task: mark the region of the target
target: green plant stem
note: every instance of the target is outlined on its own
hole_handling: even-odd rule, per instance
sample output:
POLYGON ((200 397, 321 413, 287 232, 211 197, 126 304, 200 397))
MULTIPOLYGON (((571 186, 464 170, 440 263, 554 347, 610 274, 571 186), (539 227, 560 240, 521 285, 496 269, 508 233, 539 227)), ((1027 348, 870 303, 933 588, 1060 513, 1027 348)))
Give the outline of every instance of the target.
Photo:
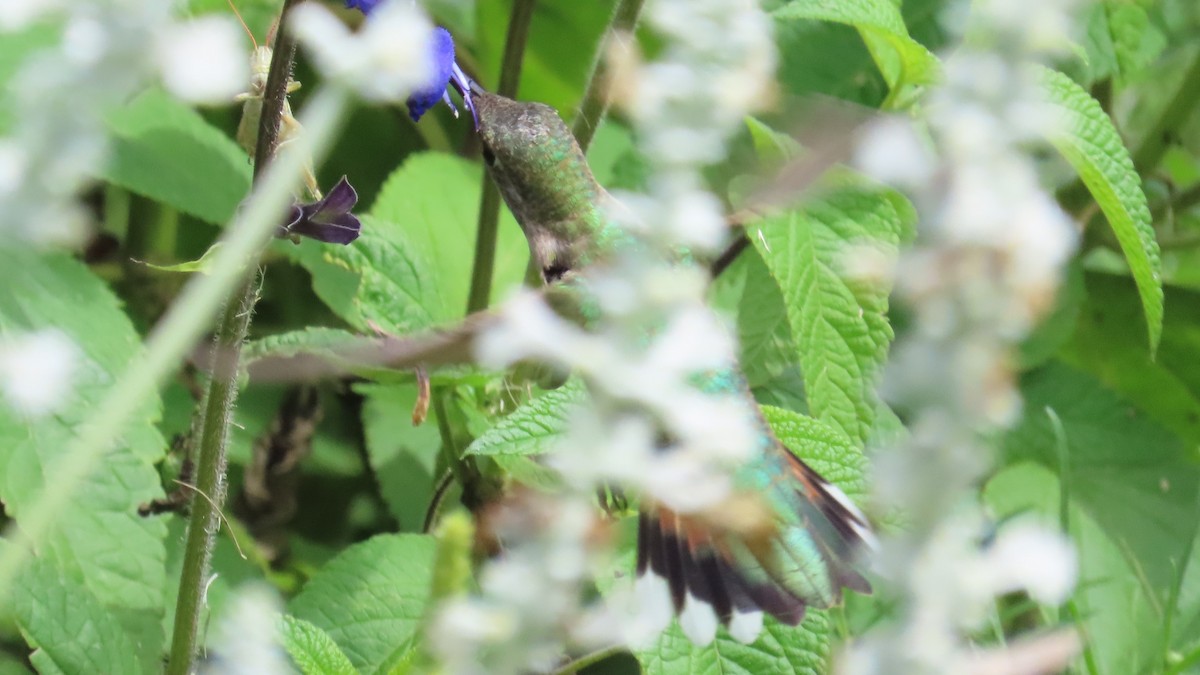
POLYGON ((46 470, 55 478, 22 515, 20 528, 10 527, 3 535, 12 545, 0 548, 0 606, 30 553, 37 548, 81 484, 88 479, 121 436, 132 416, 143 408, 162 382, 173 373, 212 323, 214 315, 229 292, 243 277, 243 271, 251 259, 272 238, 280 216, 291 202, 291 193, 300 180, 306 157, 320 156, 333 138, 346 107, 348 94, 343 88, 325 87, 314 94, 300 119, 307 133, 284 148, 262 177, 253 194, 227 231, 213 268, 209 275, 195 275, 147 339, 143 356, 132 361, 105 396, 80 425, 76 435, 66 446, 60 460, 46 470))
POLYGON ((1180 85, 1171 101, 1165 107, 1159 117, 1142 138, 1140 146, 1133 151, 1132 155, 1134 164, 1139 173, 1144 175, 1158 166, 1168 147, 1169 134, 1178 129, 1197 105, 1196 91, 1200 91, 1200 52, 1197 52, 1187 70, 1180 85))
POLYGON ((104 188, 103 217, 103 227, 106 232, 120 239, 127 237, 132 209, 132 196, 127 190, 111 183, 107 183, 104 188))
POLYGON ((621 39, 623 34, 631 33, 636 25, 645 0, 620 0, 613 14, 609 27, 600 43, 579 109, 572 123, 571 130, 585 155, 598 127, 609 107, 606 56, 609 47, 621 39))
MULTIPOLYGON (((500 196, 497 188, 485 172, 482 181, 482 192, 477 227, 477 233, 467 314, 487 308, 490 298, 496 246, 500 204, 500 196)), ((518 89, 520 74, 532 16, 536 0, 515 0, 510 18, 497 93, 504 96, 514 97, 518 89)))
MULTIPOLYGON (((225 474, 228 440, 238 392, 237 377, 241 353, 258 295, 257 260, 260 248, 245 265, 240 281, 227 300, 217 325, 208 388, 203 401, 203 416, 199 424, 200 439, 194 484, 201 498, 192 500, 167 671, 168 675, 185 675, 192 670, 211 559, 212 548, 226 494, 225 474)), ((276 42, 266 84, 255 153, 254 181, 257 188, 274 156, 295 50, 295 42, 287 28, 290 9, 298 0, 285 0, 279 21, 276 42)))

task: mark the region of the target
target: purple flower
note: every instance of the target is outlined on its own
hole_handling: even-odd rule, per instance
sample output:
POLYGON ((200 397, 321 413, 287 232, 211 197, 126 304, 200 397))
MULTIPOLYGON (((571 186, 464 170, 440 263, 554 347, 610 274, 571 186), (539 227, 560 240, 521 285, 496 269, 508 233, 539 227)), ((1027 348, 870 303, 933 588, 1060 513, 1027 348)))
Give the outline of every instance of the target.
POLYGON ((305 204, 293 204, 289 216, 289 221, 280 227, 277 236, 290 237, 295 241, 297 236, 304 236, 328 243, 347 245, 357 239, 361 230, 361 222, 351 212, 357 201, 357 194, 344 175, 335 186, 321 199, 316 202, 305 204))
POLYGON ((360 11, 365 15, 370 13, 382 0, 346 0, 345 4, 348 9, 356 9, 360 11))
MULTIPOLYGON (((451 109, 457 118, 458 112, 450 97, 448 87, 453 86, 463 98, 465 108, 470 111, 477 127, 478 121, 470 94, 472 81, 461 69, 456 62, 453 38, 445 28, 436 27, 431 36, 430 50, 433 63, 433 71, 427 85, 413 92, 406 102, 411 119, 415 122, 440 101, 444 101, 451 109)), ((366 16, 380 3, 387 0, 345 0, 347 8, 361 10, 366 16)))
POLYGON ((415 122, 439 101, 443 100, 454 110, 454 106, 449 96, 448 88, 455 66, 455 50, 452 37, 446 29, 437 26, 431 36, 431 50, 433 58, 433 71, 428 85, 414 92, 406 101, 410 117, 415 122))

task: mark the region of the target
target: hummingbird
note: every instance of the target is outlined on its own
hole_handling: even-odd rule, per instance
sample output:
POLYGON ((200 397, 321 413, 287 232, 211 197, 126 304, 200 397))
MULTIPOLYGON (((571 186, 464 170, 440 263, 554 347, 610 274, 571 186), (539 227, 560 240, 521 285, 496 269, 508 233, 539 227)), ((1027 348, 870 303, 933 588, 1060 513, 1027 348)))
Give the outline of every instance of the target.
MULTIPOLYGON (((791 626, 800 624, 808 607, 826 608, 840 602, 843 588, 870 594, 870 584, 853 566, 858 553, 875 544, 869 521, 848 496, 817 473, 775 437, 752 396, 745 378, 733 363, 727 370, 706 374, 697 385, 708 391, 736 394, 754 421, 756 452, 733 476, 736 494, 752 498, 764 517, 752 527, 729 527, 643 499, 638 517, 637 562, 638 594, 666 590, 685 634, 696 644, 710 643, 721 623, 737 641, 752 642, 760 632, 765 614, 791 626)), ((588 294, 587 269, 613 259, 629 247, 642 245, 614 216, 617 200, 598 184, 574 136, 552 107, 537 102, 521 102, 487 92, 471 82, 474 113, 485 166, 527 239, 533 263, 540 271, 548 304, 561 316, 587 329, 595 322, 598 302, 588 294)), ((696 264, 692 256, 681 255, 678 264, 696 264)))

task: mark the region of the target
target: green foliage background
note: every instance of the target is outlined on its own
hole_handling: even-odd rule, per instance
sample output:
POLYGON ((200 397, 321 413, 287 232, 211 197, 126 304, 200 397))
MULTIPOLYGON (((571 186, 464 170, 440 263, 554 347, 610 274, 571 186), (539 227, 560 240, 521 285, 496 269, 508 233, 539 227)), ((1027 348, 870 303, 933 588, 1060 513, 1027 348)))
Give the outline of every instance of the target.
MULTIPOLYGON (((1023 347, 1020 362, 1025 421, 994 442, 998 466, 980 493, 998 523, 1013 515, 1035 513, 1069 533, 1080 553, 1078 589, 1064 607, 1041 607, 1022 597, 1004 598, 980 643, 998 643, 1045 627, 1076 624, 1086 644, 1071 672, 1099 674, 1200 672, 1200 571, 1192 567, 1200 473, 1200 7, 1194 0, 1103 0, 1083 11, 1075 54, 1044 73, 1045 89, 1069 122, 1049 143, 1060 155, 1045 158, 1047 182, 1083 228, 1082 242, 1052 311, 1023 347)), ((420 428, 409 422, 419 390, 411 372, 316 384, 323 415, 299 471, 295 513, 281 528, 289 552, 272 567, 240 524, 219 535, 207 602, 216 621, 244 582, 270 583, 289 599, 282 631, 288 652, 304 673, 403 672, 414 659, 430 598, 436 541, 422 530, 437 483, 459 453, 471 457, 488 476, 550 487, 555 478, 532 458, 550 447, 582 389, 511 392, 500 374, 458 369, 433 374, 435 405, 420 428)), ((20 525, 24 508, 54 477, 47 470, 84 415, 139 350, 140 341, 178 292, 183 276, 143 264, 173 265, 198 259, 214 241, 249 188, 250 166, 233 139, 239 108, 193 110, 158 90, 147 90, 109 117, 112 160, 93 196, 100 229, 80 255, 1 251, 0 335, 55 326, 79 343, 85 362, 77 389, 63 413, 30 423, 0 405, 0 522, 20 525)), ((738 329, 745 371, 780 438, 854 497, 866 496, 864 468, 872 450, 903 431, 901 422, 873 393, 899 321, 889 315, 889 289, 847 280, 839 271, 839 255, 864 241, 894 252, 915 236, 915 212, 903 196, 847 173, 822 198, 758 224, 763 235, 713 284, 712 301, 738 329)), ((440 106, 417 125, 400 108, 355 108, 318 176, 325 187, 347 174, 359 193, 364 235, 348 248, 276 242, 269 251, 248 358, 333 346, 352 333, 407 333, 456 321, 465 311, 483 169, 468 124, 440 106)), ((182 551, 183 520, 176 514, 141 519, 135 508, 173 488, 181 459, 168 440, 187 431, 194 406, 190 373, 182 372, 126 431, 123 441, 78 493, 0 611, 0 672, 157 672, 169 637, 182 551)), ((944 0, 776 0, 765 4, 772 12, 780 56, 778 100, 735 139, 730 161, 709 171, 712 186, 734 209, 756 180, 794 151, 795 104, 812 93, 919 116, 921 89, 939 78, 938 52, 953 48, 938 21, 944 0)), ((647 650, 602 661, 592 672, 710 673, 826 672, 835 643, 892 618, 886 598, 875 596, 815 613, 797 631, 769 623, 763 639, 747 647, 723 635, 709 648, 695 649, 675 627, 647 650)), ((614 1, 545 0, 536 4, 519 95, 574 114, 614 1)), ((486 86, 496 85, 511 1, 425 2, 435 19, 453 31, 464 67, 486 86)), ((271 429, 288 387, 248 381, 239 400, 230 458, 230 493, 239 491, 257 439, 271 429)), ((589 155, 599 180, 610 187, 637 188, 645 176, 628 128, 618 114, 601 127, 589 155)), ((493 301, 501 300, 521 282, 528 253, 519 230, 507 212, 501 220, 493 301)), ((0 83, 62 27, 42 25, 0 41, 0 83)), ((260 41, 279 6, 273 0, 239 0, 237 6, 260 41)), ((301 59, 293 107, 300 108, 316 77, 301 59)), ((229 12, 224 0, 191 0, 188 13, 229 12)), ((12 119, 0 96, 0 130, 12 119)))

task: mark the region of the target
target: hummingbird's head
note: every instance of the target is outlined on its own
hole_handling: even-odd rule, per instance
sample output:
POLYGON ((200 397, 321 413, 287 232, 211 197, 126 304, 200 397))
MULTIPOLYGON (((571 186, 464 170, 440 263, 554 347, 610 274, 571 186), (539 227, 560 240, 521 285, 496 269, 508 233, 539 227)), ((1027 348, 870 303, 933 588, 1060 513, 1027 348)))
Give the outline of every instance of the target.
POLYGON ((484 161, 513 213, 522 222, 531 218, 545 224, 577 216, 583 200, 590 199, 598 189, 587 163, 572 133, 552 107, 541 103, 515 101, 509 98, 476 90, 473 97, 484 161))

